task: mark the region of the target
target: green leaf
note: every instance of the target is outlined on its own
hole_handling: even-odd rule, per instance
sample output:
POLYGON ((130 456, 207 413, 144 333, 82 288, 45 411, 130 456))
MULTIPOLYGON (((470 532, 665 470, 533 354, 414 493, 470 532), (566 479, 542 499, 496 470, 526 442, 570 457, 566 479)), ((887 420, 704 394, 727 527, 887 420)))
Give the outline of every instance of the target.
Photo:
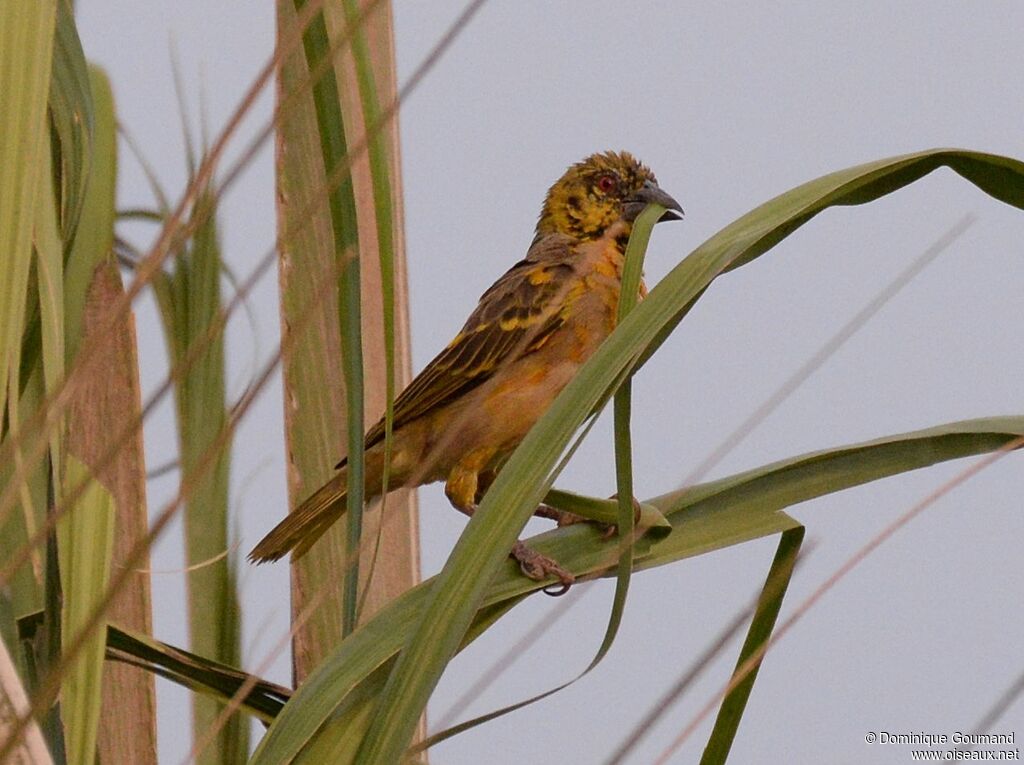
MULTIPOLYGON (((618 505, 617 525, 620 542, 616 588, 606 633, 597 654, 588 671, 600 661, 610 648, 618 629, 624 610, 633 563, 634 519, 634 498, 630 425, 631 415, 631 379, 627 377, 614 394, 614 436, 617 501, 618 505)), ((616 321, 621 323, 636 306, 642 277, 644 256, 653 226, 665 212, 665 207, 655 204, 647 206, 636 220, 626 249, 616 321)))
MULTIPOLYGON (((599 648, 586 668, 572 679, 546 691, 519 702, 508 705, 430 736, 423 743, 412 748, 414 752, 427 748, 457 734, 544 699, 568 687, 584 677, 601 663, 613 644, 623 616, 633 565, 635 512, 633 491, 630 423, 631 401, 631 385, 628 377, 614 394, 614 438, 617 486, 617 498, 614 502, 614 520, 619 538, 619 549, 615 591, 606 629, 599 648)), ((636 305, 642 276, 643 261, 652 228, 666 210, 659 205, 649 205, 636 220, 636 235, 631 236, 625 253, 617 320, 621 321, 636 305)), ((641 534, 647 530, 641 508, 641 534)), ((669 526, 668 522, 657 511, 652 510, 669 526)), ((545 502, 553 495, 549 490, 545 502)))
POLYGON ((716 550, 723 537, 746 541, 750 519, 771 516, 777 511, 814 498, 945 461, 995 451, 1024 434, 1024 417, 997 417, 962 421, 837 448, 823 450, 779 461, 728 477, 654 497, 649 502, 663 510, 674 526, 674 533, 653 545, 650 556, 638 564, 642 568, 659 565, 693 554, 694 546, 716 550), (716 523, 708 527, 707 518, 717 516, 716 523))
MULTIPOLYGON (((600 524, 613 525, 618 523, 619 503, 617 499, 598 499, 556 489, 550 489, 544 498, 544 504, 579 515, 600 524)), ((647 534, 657 537, 663 536, 671 531, 672 525, 659 510, 650 504, 641 502, 639 519, 636 524, 636 528, 642 530, 647 534)))
MULTIPOLYGON (((46 171, 39 184, 33 236, 36 250, 35 270, 38 293, 38 313, 40 317, 40 349, 45 392, 49 394, 63 382, 65 368, 63 248, 55 202, 56 197, 49 153, 45 154, 41 162, 46 171)), ((49 437, 49 454, 54 485, 58 483, 62 474, 62 434, 55 428, 49 437)))
MULTIPOLYGON (((358 607, 358 553, 362 530, 364 479, 363 429, 363 367, 361 325, 360 268, 358 226, 346 136, 337 81, 333 67, 327 66, 312 86, 323 164, 328 179, 341 172, 341 181, 328 191, 328 205, 334 237, 335 255, 339 265, 338 310, 346 400, 348 495, 347 493, 346 565, 344 570, 343 635, 349 634, 355 627, 358 607)), ((303 35, 303 43, 309 72, 317 72, 332 50, 323 12, 315 15, 303 35)), ((306 0, 294 0, 296 11, 300 13, 306 4, 306 0)))
MULTIPOLYGON (((957 150, 935 150, 870 163, 819 178, 782 195, 737 220, 702 245, 662 280, 639 306, 629 314, 578 373, 507 462, 432 587, 428 601, 391 674, 357 759, 362 762, 394 762, 404 753, 430 693, 480 607, 505 556, 530 513, 541 500, 551 478, 550 471, 576 429, 633 366, 652 352, 718 275, 754 259, 823 210, 835 205, 861 204, 902 187, 941 166, 947 166, 997 198, 1019 207, 1024 204, 1024 164, 1009 158, 957 150)), ((652 546, 649 558, 637 560, 640 568, 662 562, 781 531, 789 526, 768 510, 731 513, 729 505, 714 506, 729 494, 725 492, 704 502, 701 513, 679 513, 679 523, 686 526, 687 534, 672 534, 652 546), (691 541, 689 531, 699 532, 691 541)), ((607 554, 581 544, 585 531, 569 528, 537 539, 536 547, 579 573, 607 568, 607 554)))
MULTIPOLYGON (((808 454, 647 500, 666 514, 675 529, 668 537, 653 541, 646 550, 638 551, 636 569, 643 570, 786 531, 801 525, 778 510, 836 491, 941 462, 996 450, 1024 434, 1024 416, 966 421, 808 454)), ((290 763, 350 694, 396 654, 419 621, 434 578, 405 593, 340 645, 296 691, 260 744, 253 763, 290 763)), ((532 547, 555 558, 579 574, 590 572, 600 575, 608 570, 608 544, 597 530, 580 525, 549 531, 529 540, 532 547)), ((485 609, 514 601, 543 586, 524 578, 510 562, 494 578, 485 601, 485 609)), ((353 724, 348 735, 358 737, 361 728, 353 724)))
POLYGON ((385 47, 379 50, 372 49, 368 44, 363 20, 364 10, 356 0, 343 0, 347 28, 353 30, 351 45, 369 160, 381 280, 383 338, 385 366, 385 434, 386 466, 390 465, 393 407, 395 395, 395 271, 394 198, 398 195, 390 179, 388 143, 393 133, 384 129, 374 70, 375 60, 382 69, 391 64, 393 53, 385 47))
MULTIPOLYGON (((98 481, 90 480, 89 470, 72 456, 67 457, 65 485, 70 487, 89 482, 79 500, 58 520, 57 529, 60 576, 63 599, 61 624, 62 644, 66 645, 77 638, 80 631, 104 596, 109 578, 114 528, 114 504, 110 494, 98 481)), ((105 636, 102 629, 96 628, 63 679, 61 690, 61 705, 69 762, 90 763, 95 761, 97 734, 100 712, 101 685, 105 647, 105 636)))
MULTIPOLYGON (((282 60, 279 77, 281 98, 291 106, 280 114, 277 127, 281 150, 277 159, 277 207, 281 230, 279 282, 282 323, 282 374, 285 400, 289 402, 285 419, 290 507, 295 507, 334 475, 334 467, 348 444, 344 374, 338 361, 342 354, 338 313, 337 257, 333 230, 324 192, 328 175, 321 148, 316 107, 308 91, 310 72, 303 50, 299 50, 282 60)), ((321 597, 317 609, 293 637, 293 666, 296 678, 303 678, 342 638, 343 586, 338 574, 346 569, 345 524, 339 523, 328 529, 322 541, 292 566, 292 613, 300 612, 311 597, 321 597), (313 595, 326 588, 322 596, 313 595)), ((294 0, 277 0, 279 39, 294 35, 298 21, 294 0)))
POLYGON ((93 111, 95 124, 92 142, 92 152, 88 173, 85 177, 87 188, 84 197, 76 201, 81 210, 81 217, 84 222, 73 241, 64 274, 65 338, 65 362, 69 364, 74 358, 82 338, 83 313, 87 292, 97 266, 102 260, 111 256, 114 236, 115 194, 117 167, 115 111, 110 83, 104 72, 99 67, 91 67, 88 74, 87 86, 91 84, 90 103, 94 103, 93 111))
MULTIPOLYGON (((127 664, 158 675, 189 689, 224 702, 229 701, 244 683, 253 681, 253 687, 242 700, 242 709, 266 722, 273 719, 291 695, 291 689, 252 676, 236 668, 197 655, 188 651, 154 639, 148 635, 109 623, 106 634, 106 660, 127 664)), ((34 612, 18 619, 16 636, 25 641, 34 641, 43 624, 43 612, 34 612)))
MULTIPOLYGON (((803 525, 783 532, 774 558, 763 588, 734 672, 734 677, 753 656, 765 646, 770 638, 794 569, 805 531, 803 525)), ((701 765, 718 765, 726 762, 762 660, 763 655, 723 699, 714 727, 701 760, 701 765)))
POLYGON ((0 148, 0 245, 0 272, 5 276, 0 281, 0 420, 3 415, 11 388, 9 378, 17 373, 23 330, 27 324, 25 315, 35 219, 39 185, 43 182, 47 167, 43 160, 49 153, 46 106, 49 89, 56 8, 54 0, 41 0, 4 11, 0 32, 0 148))
POLYGON ((58 199, 60 204, 61 239, 69 245, 74 240, 90 180, 91 163, 96 156, 105 161, 106 156, 100 148, 91 145, 94 119, 90 76, 75 23, 71 0, 58 0, 56 26, 53 47, 52 76, 48 99, 53 128, 57 138, 60 186, 58 199))
MULTIPOLYGON (((173 275, 159 273, 152 281, 174 366, 188 369, 175 384, 181 468, 185 480, 200 474, 200 465, 224 431, 228 417, 225 382, 224 339, 220 326, 221 304, 220 290, 221 256, 216 217, 216 200, 208 191, 199 195, 192 217, 199 222, 192 237, 177 254, 173 275)), ((224 553, 230 550, 228 519, 230 452, 228 443, 223 444, 212 468, 202 473, 189 493, 184 512, 189 610, 190 648, 197 653, 232 666, 240 663, 240 618, 233 555, 224 553)), ((203 763, 235 763, 248 751, 248 727, 235 715, 218 733, 215 744, 206 748, 199 758, 203 763)), ((214 724, 222 707, 208 698, 196 698, 193 708, 193 724, 197 740, 214 724)))
POLYGON ((233 667, 156 640, 143 634, 110 624, 107 633, 107 659, 130 664, 154 673, 191 690, 217 700, 221 704, 226 704, 245 683, 252 682, 254 687, 242 698, 241 709, 265 722, 271 721, 291 696, 291 689, 260 679, 253 680, 252 676, 233 667))

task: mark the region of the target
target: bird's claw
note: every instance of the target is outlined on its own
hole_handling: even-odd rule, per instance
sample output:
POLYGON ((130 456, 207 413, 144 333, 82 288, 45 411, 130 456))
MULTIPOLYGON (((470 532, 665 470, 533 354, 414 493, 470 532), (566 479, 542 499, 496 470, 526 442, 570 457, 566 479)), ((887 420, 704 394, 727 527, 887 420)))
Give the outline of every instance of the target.
POLYGON ((537 552, 521 541, 517 541, 510 554, 518 563, 523 574, 534 581, 541 581, 551 576, 557 577, 560 589, 554 590, 544 588, 546 594, 556 596, 564 594, 575 581, 574 575, 552 559, 537 552))

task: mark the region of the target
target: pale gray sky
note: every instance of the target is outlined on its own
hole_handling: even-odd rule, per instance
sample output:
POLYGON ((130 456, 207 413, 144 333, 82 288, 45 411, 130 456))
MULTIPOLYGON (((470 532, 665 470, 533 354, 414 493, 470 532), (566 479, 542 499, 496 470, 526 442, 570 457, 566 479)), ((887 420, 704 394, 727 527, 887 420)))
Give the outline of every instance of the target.
MULTIPOLYGON (((598 149, 630 149, 649 164, 687 211, 687 221, 657 228, 647 256, 651 283, 720 227, 775 194, 826 172, 868 160, 934 146, 958 146, 1024 157, 1024 56, 1020 44, 1024 5, 1018 2, 706 3, 526 2, 490 1, 401 112, 414 366, 418 370, 457 330, 483 290, 526 250, 545 189, 568 164, 598 149)), ((639 497, 666 492, 902 268, 967 211, 980 220, 715 469, 716 476, 809 450, 970 417, 1021 413, 1020 296, 1024 287, 1024 214, 993 201, 946 170, 878 203, 827 212, 763 259, 718 281, 634 383, 635 480, 639 497)), ((868 731, 947 733, 968 729, 1022 670, 1021 457, 1014 454, 943 499, 890 541, 814 608, 765 660, 733 751, 733 763, 910 762, 910 747, 865 744, 868 731)), ((565 692, 435 748, 434 763, 599 763, 762 582, 776 542, 764 540, 637 576, 617 645, 598 670, 565 692)), ((181 190, 186 174, 169 62, 176 49, 194 118, 203 92, 209 129, 218 130, 273 47, 272 3, 78 1, 85 54, 109 70, 123 121, 172 193, 181 190)), ((453 663, 431 705, 435 721, 484 669, 538 619, 585 598, 471 709, 478 714, 563 682, 587 665, 603 634, 612 588, 606 583, 559 600, 532 598, 453 663)), ((789 589, 784 616, 877 531, 967 464, 963 461, 900 477, 794 508, 818 546, 789 589)), ((232 471, 236 526, 245 551, 285 512, 280 386, 268 389, 238 435, 232 471)), ((274 240, 272 156, 266 150, 223 201, 224 245, 232 268, 244 273, 274 240)), ((242 567, 248 665, 255 666, 287 627, 287 569, 242 567)), ((403 80, 458 12, 463 3, 395 1, 398 65, 403 80)), ((629 762, 650 763, 727 678, 739 647, 734 645, 650 735, 629 762)), ((424 571, 436 572, 465 524, 436 486, 421 491, 424 571)), ((614 491, 609 423, 599 424, 558 484, 599 496, 614 491)), ((187 693, 160 682, 161 762, 178 762, 186 752, 187 693)), ((181 576, 156 576, 155 633, 171 643, 186 642, 181 576)), ((164 373, 162 339, 147 301, 138 315, 147 389, 164 373)), ((277 343, 276 284, 271 275, 255 297, 261 360, 277 343)), ((240 319, 230 328, 229 353, 234 393, 254 362, 250 328, 240 319)), ((168 404, 146 429, 151 466, 175 453, 168 404)), ((133 207, 150 199, 138 165, 122 154, 120 204, 133 207)), ((156 569, 181 567, 180 529, 173 529, 153 554, 156 569)), ((1024 738, 1024 701, 1018 701, 994 730, 1024 738)), ((696 762, 710 727, 706 724, 672 762, 696 762)), ((152 483, 151 507, 172 495, 175 477, 152 483)), ((288 662, 282 657, 268 674, 287 683, 288 662)), ((259 120, 269 116, 270 96, 260 101, 259 120)))

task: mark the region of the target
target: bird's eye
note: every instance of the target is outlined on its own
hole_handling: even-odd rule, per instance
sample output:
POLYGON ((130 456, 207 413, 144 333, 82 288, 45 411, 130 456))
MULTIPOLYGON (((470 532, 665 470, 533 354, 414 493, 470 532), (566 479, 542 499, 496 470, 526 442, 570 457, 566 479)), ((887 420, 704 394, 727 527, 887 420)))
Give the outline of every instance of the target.
POLYGON ((617 179, 612 175, 603 175, 597 179, 597 186, 599 190, 606 194, 614 191, 617 186, 617 179))

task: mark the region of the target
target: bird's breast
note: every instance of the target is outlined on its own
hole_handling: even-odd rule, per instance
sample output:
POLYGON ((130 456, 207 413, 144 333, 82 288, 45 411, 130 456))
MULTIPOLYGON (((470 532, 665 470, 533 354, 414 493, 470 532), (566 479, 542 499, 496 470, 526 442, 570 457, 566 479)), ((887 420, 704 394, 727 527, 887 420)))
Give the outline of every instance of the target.
MULTIPOLYGON (((616 324, 624 262, 624 253, 614 231, 588 245, 583 249, 581 263, 582 298, 575 320, 588 330, 588 343, 590 352, 613 330, 616 324)), ((646 295, 646 287, 641 279, 637 297, 642 300, 646 295)))

